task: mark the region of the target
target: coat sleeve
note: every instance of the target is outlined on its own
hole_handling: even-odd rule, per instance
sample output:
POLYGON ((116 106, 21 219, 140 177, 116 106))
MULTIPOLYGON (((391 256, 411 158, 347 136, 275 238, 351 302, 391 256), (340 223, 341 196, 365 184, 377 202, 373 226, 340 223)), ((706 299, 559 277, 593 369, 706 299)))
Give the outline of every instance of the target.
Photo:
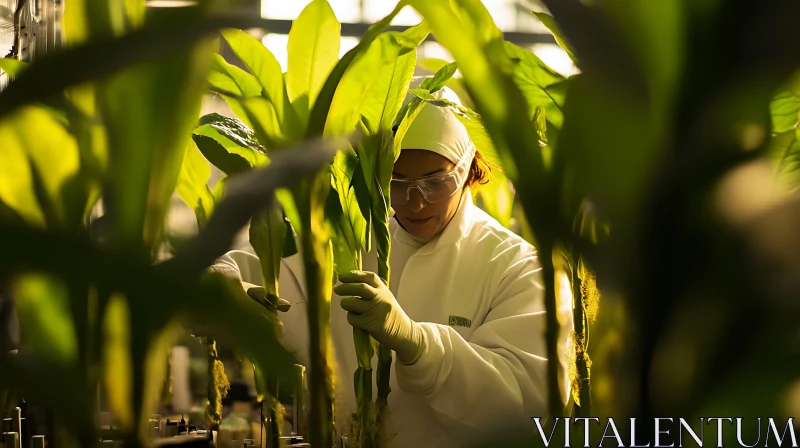
MULTIPOLYGON (((306 297, 304 287, 301 264, 302 260, 299 255, 281 259, 281 265, 279 279, 279 296, 291 303, 290 311, 278 313, 282 328, 281 343, 291 352, 295 355, 301 364, 308 366, 308 325, 306 319, 306 297)), ((232 250, 219 258, 209 270, 211 272, 218 272, 237 280, 257 286, 263 286, 263 279, 259 258, 251 252, 244 250, 232 250)))
MULTIPOLYGON (((397 385, 407 392, 422 396, 437 415, 442 426, 453 437, 474 443, 476 438, 487 436, 484 431, 490 428, 494 431, 532 430, 531 416, 547 417, 548 396, 546 347, 545 338, 546 318, 540 266, 534 252, 512 263, 502 276, 490 309, 483 322, 467 339, 450 326, 431 323, 421 323, 427 343, 425 350, 417 362, 411 365, 396 364, 397 385)), ((559 320, 561 324, 559 345, 560 389, 562 401, 566 403, 569 388, 565 360, 568 333, 572 328, 570 289, 565 275, 556 283, 562 285, 559 292, 559 320)))

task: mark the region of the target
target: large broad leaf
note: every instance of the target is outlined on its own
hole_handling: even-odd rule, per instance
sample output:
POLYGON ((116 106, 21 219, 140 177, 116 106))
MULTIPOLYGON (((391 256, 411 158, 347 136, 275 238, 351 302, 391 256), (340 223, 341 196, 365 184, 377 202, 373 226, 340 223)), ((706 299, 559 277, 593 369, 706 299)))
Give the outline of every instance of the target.
POLYGON ((312 137, 322 135, 326 126, 335 93, 344 75, 352 63, 366 51, 381 32, 387 28, 393 19, 407 4, 407 0, 401 0, 390 14, 369 27, 357 45, 346 53, 336 64, 324 84, 317 100, 313 105, 306 130, 306 137, 312 137))
POLYGON ((213 65, 208 80, 212 90, 238 97, 248 97, 261 95, 262 91, 262 87, 258 80, 252 75, 246 72, 240 68, 228 63, 222 56, 216 53, 213 57, 213 65))
POLYGON ((376 67, 381 67, 375 75, 375 79, 361 113, 361 121, 363 128, 370 137, 356 147, 359 157, 364 184, 370 199, 371 220, 377 247, 379 266, 379 276, 388 282, 390 276, 389 261, 390 245, 388 224, 389 206, 389 191, 393 165, 399 154, 395 144, 392 128, 406 96, 410 82, 413 76, 417 53, 416 48, 428 34, 428 26, 423 23, 402 33, 387 35, 393 39, 376 40, 375 44, 381 44, 382 53, 387 60, 376 67))
POLYGON ((773 129, 771 130, 775 133, 780 134, 796 128, 800 119, 800 98, 790 91, 784 90, 776 95, 770 104, 770 110, 773 129))
POLYGON ((159 242, 166 212, 180 172, 181 163, 199 112, 206 81, 211 66, 214 44, 213 39, 200 43, 184 54, 122 72, 102 85, 101 98, 103 116, 108 128, 111 151, 109 165, 110 186, 109 209, 118 242, 130 247, 143 247, 151 251, 159 242))
POLYGON ((313 0, 303 10, 293 24, 288 37, 288 50, 287 91, 290 99, 295 106, 298 113, 304 122, 326 79, 336 64, 338 59, 341 27, 332 9, 326 0, 313 0))
POLYGON ((416 48, 428 34, 426 26, 420 24, 402 33, 392 32, 383 33, 375 39, 364 54, 352 63, 345 73, 336 89, 325 128, 325 132, 334 135, 352 132, 363 114, 370 122, 390 128, 404 97, 398 97, 397 92, 407 90, 415 64, 416 48), (396 71, 396 77, 405 81, 405 86, 392 82, 396 71))
POLYGON ((262 97, 241 98, 237 107, 236 112, 238 114, 243 112, 245 116, 243 119, 252 127, 260 143, 269 150, 278 149, 287 146, 290 142, 283 134, 274 106, 267 100, 262 97), (240 106, 241 111, 237 110, 240 106))
POLYGON ((267 162, 266 150, 259 143, 254 133, 239 120, 222 116, 214 113, 206 115, 200 119, 200 125, 194 131, 194 139, 204 156, 215 166, 229 176, 255 166, 264 166, 267 162), (205 139, 211 139, 215 144, 205 139))
POLYGON ((102 320, 103 350, 103 382, 110 410, 119 418, 120 426, 130 431, 133 425, 133 399, 132 401, 134 368, 131 350, 132 336, 132 325, 129 304, 125 297, 115 293, 109 300, 102 320))
POLYGON ((550 68, 538 57, 531 52, 506 41, 505 46, 508 55, 516 64, 513 74, 513 79, 523 94, 528 104, 531 115, 537 106, 544 106, 548 119, 559 129, 563 121, 563 114, 562 110, 566 94, 566 85, 565 78, 550 68))
POLYGON ((214 198, 212 193, 208 186, 208 181, 211 173, 209 162, 205 159, 195 143, 191 142, 185 153, 176 189, 180 197, 186 205, 193 209, 197 218, 198 226, 203 227, 211 215, 214 205, 214 198))
POLYGON ((339 152, 335 158, 331 168, 332 172, 331 180, 334 192, 328 196, 325 209, 328 220, 335 231, 333 238, 334 264, 338 273, 344 273, 361 268, 361 252, 365 245, 365 239, 367 222, 361 211, 353 186, 353 177, 359 162, 354 153, 339 152))
POLYGON ((12 80, 23 73, 24 70, 28 67, 27 63, 10 58, 0 58, 0 70, 4 71, 12 80))
POLYGON ((82 216, 85 203, 69 203, 69 190, 78 187, 72 182, 79 170, 79 155, 76 142, 63 126, 55 120, 51 114, 42 108, 28 107, 0 123, 0 161, 0 199, 30 223, 41 225, 45 224, 46 212, 51 216, 47 224, 57 226, 64 223, 68 216, 82 216), (50 210, 43 210, 42 206, 47 206, 50 210), (47 204, 40 203, 43 199, 47 204))
POLYGON ((249 231, 250 241, 260 261, 265 291, 275 297, 279 297, 278 281, 281 263, 281 259, 285 252, 287 227, 281 210, 275 202, 264 211, 252 219, 249 231))
POLYGON ((262 89, 262 95, 273 105, 282 133, 294 140, 298 139, 303 135, 299 120, 290 102, 284 83, 282 71, 279 63, 272 53, 259 41, 243 30, 235 29, 227 29, 222 32, 223 37, 234 52, 258 81, 262 89))
POLYGON ((778 177, 792 187, 796 187, 800 186, 800 128, 789 130, 783 133, 774 135, 771 140, 769 146, 769 153, 775 167, 778 177))
POLYGON ((31 274, 20 277, 13 284, 13 295, 20 322, 21 336, 21 343, 27 353, 55 362, 66 365, 78 362, 78 347, 76 331, 70 318, 69 294, 64 284, 49 276, 31 274))

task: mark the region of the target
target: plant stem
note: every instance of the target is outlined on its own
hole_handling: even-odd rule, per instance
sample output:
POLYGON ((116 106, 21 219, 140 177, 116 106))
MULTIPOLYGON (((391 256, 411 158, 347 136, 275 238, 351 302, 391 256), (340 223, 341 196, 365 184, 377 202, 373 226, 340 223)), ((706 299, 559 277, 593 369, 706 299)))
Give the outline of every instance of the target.
MULTIPOLYGON (((377 375, 377 380, 378 396, 376 400, 377 415, 375 427, 378 433, 379 445, 383 444, 386 433, 385 428, 386 418, 386 414, 388 407, 388 396, 391 391, 390 386, 390 379, 392 359, 391 350, 379 344, 377 375)), ((389 247, 391 246, 387 243, 379 246, 379 255, 381 259, 379 263, 379 276, 388 287, 390 278, 389 255, 389 247), (383 246, 388 250, 382 251, 383 246)))
POLYGON ((267 441, 267 447, 276 448, 280 446, 280 428, 282 425, 282 407, 278 399, 278 381, 270 378, 269 383, 269 393, 265 401, 268 406, 268 413, 270 425, 270 437, 267 441))
MULTIPOLYGON (((321 211, 323 207, 324 201, 318 203, 309 192, 308 186, 304 185, 299 195, 294 196, 305 201, 303 230, 301 238, 308 295, 308 320, 310 332, 310 389, 309 393, 311 405, 310 416, 310 442, 312 446, 323 448, 333 447, 333 433, 332 429, 333 413, 333 393, 331 381, 331 370, 328 364, 328 353, 330 329, 329 319, 330 311, 329 296, 326 296, 326 283, 330 283, 331 279, 326 277, 323 262, 328 260, 327 245, 316 232, 320 232, 324 227, 324 218, 321 211)), ((318 178, 311 182, 320 182, 318 178)))
POLYGON ((573 264, 571 272, 572 280, 573 304, 573 319, 575 332, 576 368, 578 376, 579 398, 579 403, 576 403, 576 417, 587 417, 591 415, 591 395, 589 369, 586 359, 586 330, 585 323, 588 327, 588 322, 585 318, 585 298, 582 293, 581 280, 579 273, 580 267, 580 257, 573 251, 573 264))
POLYGON ((218 352, 216 347, 216 343, 213 339, 207 338, 206 343, 208 364, 207 369, 208 378, 207 385, 206 424, 210 430, 218 430, 222 418, 221 413, 222 408, 220 388, 219 387, 220 379, 217 373, 216 363, 219 361, 218 352))
POLYGON ((545 306, 547 319, 546 332, 546 340, 548 361, 547 374, 549 391, 548 396, 549 401, 548 410, 551 418, 561 417, 564 412, 564 408, 561 398, 558 370, 559 363, 558 354, 558 346, 559 326, 557 314, 557 306, 555 286, 555 269, 553 261, 553 245, 550 241, 544 240, 540 242, 539 253, 543 255, 540 259, 542 264, 545 287, 545 306))

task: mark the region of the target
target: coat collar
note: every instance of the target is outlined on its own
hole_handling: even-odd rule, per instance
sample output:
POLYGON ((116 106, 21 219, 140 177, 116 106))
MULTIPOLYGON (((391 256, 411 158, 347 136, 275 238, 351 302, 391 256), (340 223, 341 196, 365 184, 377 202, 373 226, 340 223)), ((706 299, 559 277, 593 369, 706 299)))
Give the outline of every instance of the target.
MULTIPOLYGON (((450 247, 456 244, 468 234, 472 224, 472 216, 471 209, 474 207, 471 190, 467 187, 463 193, 459 207, 451 220, 440 234, 419 248, 417 255, 426 255, 431 254, 445 247, 450 247)), ((393 240, 399 243, 419 246, 418 242, 400 226, 393 214, 392 219, 393 228, 392 233, 393 240)))

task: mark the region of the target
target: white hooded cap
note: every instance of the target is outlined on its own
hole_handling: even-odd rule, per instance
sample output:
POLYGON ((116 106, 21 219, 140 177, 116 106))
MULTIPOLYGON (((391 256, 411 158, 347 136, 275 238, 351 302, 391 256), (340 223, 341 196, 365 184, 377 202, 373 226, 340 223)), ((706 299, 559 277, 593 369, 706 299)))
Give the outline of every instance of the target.
MULTIPOLYGON (((458 119, 449 108, 436 106, 432 104, 425 103, 405 134, 401 143, 401 149, 421 149, 431 151, 444 157, 456 165, 466 153, 474 152, 474 146, 465 127, 458 119)), ((446 99, 461 106, 461 101, 453 90, 446 86, 432 94, 434 97, 446 99)), ((414 77, 410 85, 411 89, 417 88, 428 76, 414 77)), ((408 103, 415 96, 409 92, 403 104, 408 103)))

